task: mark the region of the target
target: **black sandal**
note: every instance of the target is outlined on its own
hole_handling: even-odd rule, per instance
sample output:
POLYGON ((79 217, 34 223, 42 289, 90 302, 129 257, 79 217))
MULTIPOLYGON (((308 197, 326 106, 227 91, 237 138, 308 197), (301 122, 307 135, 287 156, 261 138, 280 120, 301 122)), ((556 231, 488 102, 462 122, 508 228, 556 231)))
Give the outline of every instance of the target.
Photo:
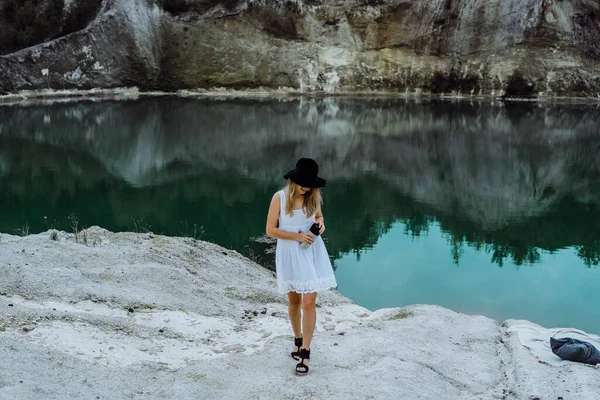
POLYGON ((294 343, 294 345, 299 349, 297 350, 299 351, 291 352, 291 356, 294 360, 299 361, 300 359, 300 347, 302 346, 303 338, 301 337, 297 338, 295 338, 294 343))
POLYGON ((309 368, 305 363, 304 365, 304 360, 309 360, 310 358, 310 350, 305 349, 301 348, 299 353, 300 353, 301 362, 296 365, 296 374, 303 375, 308 373, 309 369, 309 368), (303 368, 303 371, 302 369, 298 368, 303 368))

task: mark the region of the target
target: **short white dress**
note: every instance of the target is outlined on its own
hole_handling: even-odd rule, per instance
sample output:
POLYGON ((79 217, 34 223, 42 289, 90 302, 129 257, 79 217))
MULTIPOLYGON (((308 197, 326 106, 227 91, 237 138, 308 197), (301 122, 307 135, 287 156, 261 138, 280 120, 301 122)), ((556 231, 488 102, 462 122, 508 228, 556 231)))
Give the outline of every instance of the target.
MULTIPOLYGON (((323 240, 321 236, 317 236, 312 244, 306 249, 302 248, 300 242, 293 240, 278 239, 276 250, 276 270, 279 292, 284 295, 289 292, 304 293, 318 292, 337 287, 337 284, 329 257, 323 240)), ((315 216, 307 217, 303 209, 294 210, 292 216, 285 214, 286 195, 283 190, 279 192, 280 202, 279 229, 289 232, 308 232, 315 219, 315 216)))

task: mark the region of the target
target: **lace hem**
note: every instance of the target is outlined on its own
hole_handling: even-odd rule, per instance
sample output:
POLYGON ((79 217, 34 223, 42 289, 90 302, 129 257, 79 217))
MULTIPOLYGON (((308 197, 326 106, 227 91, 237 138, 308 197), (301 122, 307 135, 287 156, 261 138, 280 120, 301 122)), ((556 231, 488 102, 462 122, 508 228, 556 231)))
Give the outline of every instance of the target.
POLYGON ((335 277, 328 277, 310 281, 284 281, 278 285, 280 294, 286 294, 289 292, 294 292, 302 294, 307 293, 311 293, 323 291, 333 288, 337 288, 337 283, 335 277))

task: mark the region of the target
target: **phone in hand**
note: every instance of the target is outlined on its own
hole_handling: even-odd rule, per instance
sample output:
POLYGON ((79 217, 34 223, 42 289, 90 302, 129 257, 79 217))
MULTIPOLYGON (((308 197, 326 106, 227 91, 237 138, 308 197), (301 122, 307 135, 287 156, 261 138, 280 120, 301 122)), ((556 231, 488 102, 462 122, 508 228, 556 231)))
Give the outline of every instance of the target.
POLYGON ((319 236, 320 234, 320 224, 318 223, 313 223, 309 230, 311 230, 309 231, 315 235, 315 236, 319 236))
MULTIPOLYGON (((316 223, 313 223, 310 228, 309 230, 313 235, 318 236, 320 235, 320 224, 316 223)), ((300 246, 304 249, 308 248, 311 245, 307 243, 301 243, 300 246)))

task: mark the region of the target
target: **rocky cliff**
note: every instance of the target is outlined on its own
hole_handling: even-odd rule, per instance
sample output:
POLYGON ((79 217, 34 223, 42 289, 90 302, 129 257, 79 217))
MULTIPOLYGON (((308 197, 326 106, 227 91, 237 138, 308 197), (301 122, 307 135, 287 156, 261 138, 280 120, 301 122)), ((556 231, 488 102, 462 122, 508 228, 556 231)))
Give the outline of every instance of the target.
POLYGON ((386 91, 408 93, 453 93, 481 95, 529 97, 570 96, 600 97, 600 3, 593 0, 390 0, 319 0, 297 1, 263 0, 104 0, 98 15, 87 28, 52 41, 0 57, 0 93, 14 92, 26 89, 81 89, 137 86, 144 90, 169 90, 223 87, 242 89, 261 87, 272 89, 284 88, 302 92, 386 91))

